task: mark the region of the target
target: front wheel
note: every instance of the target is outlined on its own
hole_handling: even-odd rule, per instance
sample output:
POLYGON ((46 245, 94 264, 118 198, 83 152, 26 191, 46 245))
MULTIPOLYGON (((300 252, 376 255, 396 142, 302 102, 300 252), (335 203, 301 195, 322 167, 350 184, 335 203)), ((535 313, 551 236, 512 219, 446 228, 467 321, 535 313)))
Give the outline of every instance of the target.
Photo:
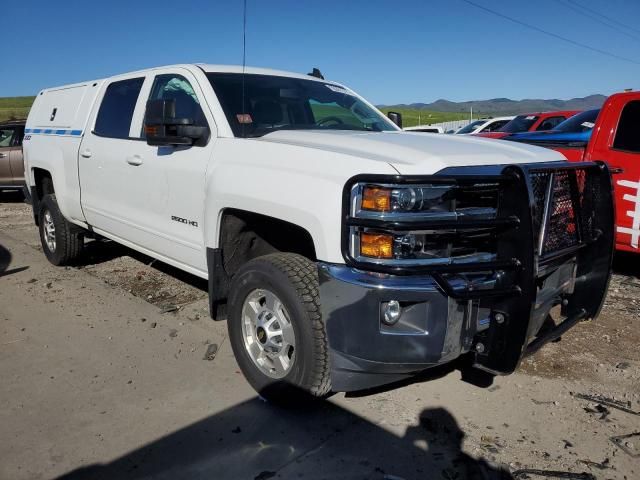
POLYGON ((66 220, 60 211, 54 194, 49 194, 44 196, 40 209, 39 228, 42 247, 46 257, 53 264, 58 266, 69 264, 80 256, 83 250, 84 244, 84 237, 80 228, 72 224, 66 220))
POLYGON ((317 265, 298 254, 276 253, 254 259, 246 263, 233 278, 229 302, 228 328, 230 341, 237 361, 244 375, 256 391, 266 398, 280 403, 294 401, 303 396, 323 397, 330 392, 330 379, 328 349, 325 329, 320 310, 317 265))

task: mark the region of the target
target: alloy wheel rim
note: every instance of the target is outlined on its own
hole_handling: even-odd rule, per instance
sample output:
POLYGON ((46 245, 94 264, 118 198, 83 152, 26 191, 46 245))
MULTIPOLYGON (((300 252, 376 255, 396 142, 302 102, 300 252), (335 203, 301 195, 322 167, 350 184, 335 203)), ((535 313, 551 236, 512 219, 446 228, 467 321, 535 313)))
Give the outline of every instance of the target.
POLYGON ((242 310, 242 330, 245 349, 253 362, 261 372, 270 377, 278 379, 285 377, 290 371, 295 359, 295 335, 289 314, 281 301, 273 292, 263 289, 257 289, 250 292, 244 300, 242 310))
POLYGON ((44 211, 44 220, 43 224, 44 230, 44 239, 47 247, 50 252, 55 252, 56 248, 55 223, 54 225, 52 216, 49 210, 44 211))

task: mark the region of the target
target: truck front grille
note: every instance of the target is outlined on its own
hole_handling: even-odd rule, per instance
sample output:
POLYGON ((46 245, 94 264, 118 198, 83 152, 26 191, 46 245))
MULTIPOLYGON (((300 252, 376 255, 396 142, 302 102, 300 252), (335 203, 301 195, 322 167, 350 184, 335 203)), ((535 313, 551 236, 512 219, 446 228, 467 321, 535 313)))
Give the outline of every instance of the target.
POLYGON ((607 226, 610 206, 605 187, 611 183, 609 173, 604 165, 593 163, 574 164, 555 162, 546 164, 506 166, 502 169, 488 168, 486 175, 443 174, 416 178, 369 176, 356 177, 345 188, 343 254, 348 264, 360 269, 395 275, 428 275, 434 278, 448 296, 461 299, 519 294, 524 281, 529 288, 535 276, 547 275, 564 262, 577 255, 579 250, 596 243, 607 226), (419 215, 414 218, 360 218, 350 208, 351 190, 354 185, 364 182, 375 185, 397 182, 404 184, 450 184, 451 209, 434 214, 419 215), (393 236, 398 245, 394 250, 394 258, 386 260, 369 259, 353 254, 359 250, 358 237, 363 232, 376 232, 393 236), (409 244, 403 241, 405 234, 412 235, 416 242, 409 244))
POLYGON ((595 169, 577 168, 559 169, 534 170, 530 172, 530 181, 533 200, 533 212, 532 216, 533 230, 537 240, 537 249, 540 256, 550 255, 578 245, 582 242, 591 240, 596 233, 594 229, 594 204, 600 200, 599 188, 600 182, 594 181, 595 169))

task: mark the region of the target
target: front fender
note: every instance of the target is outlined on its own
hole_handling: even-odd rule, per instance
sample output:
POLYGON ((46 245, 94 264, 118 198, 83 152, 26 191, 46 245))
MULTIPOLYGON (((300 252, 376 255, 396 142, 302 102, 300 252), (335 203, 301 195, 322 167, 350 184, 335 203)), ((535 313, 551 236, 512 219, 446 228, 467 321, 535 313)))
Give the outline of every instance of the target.
POLYGON ((210 248, 219 248, 220 222, 223 210, 233 208, 266 215, 298 225, 308 231, 313 240, 318 260, 335 263, 343 263, 341 248, 341 229, 342 191, 347 180, 357 174, 365 173, 396 174, 395 170, 387 163, 306 147, 266 142, 256 139, 218 139, 219 144, 207 174, 207 201, 205 207, 205 245, 210 248))

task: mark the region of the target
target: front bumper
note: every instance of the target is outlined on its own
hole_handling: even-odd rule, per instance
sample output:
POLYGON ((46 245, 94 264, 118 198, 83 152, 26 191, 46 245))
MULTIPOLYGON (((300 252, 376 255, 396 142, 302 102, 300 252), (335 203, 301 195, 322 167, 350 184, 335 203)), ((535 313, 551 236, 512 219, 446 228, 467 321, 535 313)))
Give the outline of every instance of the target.
POLYGON ((451 361, 466 353, 472 353, 474 366, 495 374, 509 374, 515 370, 522 358, 580 321, 593 318, 599 313, 609 280, 613 246, 613 209, 610 174, 603 164, 573 164, 528 170, 524 167, 506 168, 500 175, 513 174, 513 180, 505 183, 501 213, 504 218, 518 217, 517 225, 497 232, 498 259, 490 263, 440 267, 436 270, 423 269, 371 271, 359 265, 319 263, 320 296, 329 344, 333 389, 337 391, 359 390, 391 382, 430 367, 451 361), (540 214, 537 202, 554 209, 553 198, 537 198, 535 181, 546 180, 550 172, 571 177, 576 194, 572 208, 575 242, 550 249, 545 239, 559 234, 558 225, 539 226, 540 214), (396 324, 389 326, 382 321, 382 305, 396 299, 403 307, 403 314, 396 324), (597 202, 585 190, 597 187, 597 202))

